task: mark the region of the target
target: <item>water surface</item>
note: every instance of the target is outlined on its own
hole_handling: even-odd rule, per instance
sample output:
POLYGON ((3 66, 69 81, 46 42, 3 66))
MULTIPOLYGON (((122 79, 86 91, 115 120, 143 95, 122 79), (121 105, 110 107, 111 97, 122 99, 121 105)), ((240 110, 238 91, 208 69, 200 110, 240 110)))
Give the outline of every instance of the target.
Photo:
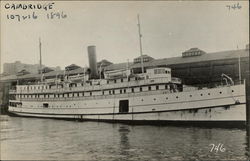
POLYGON ((12 160, 66 160, 96 160, 100 161, 113 160, 130 160, 134 161, 141 160, 219 160, 247 160, 247 149, 249 145, 247 138, 246 131, 241 129, 224 129, 216 128, 212 129, 206 128, 158 126, 134 126, 121 124, 117 124, 94 122, 81 122, 58 120, 49 119, 29 118, 1 116, 1 160, 9 159, 12 160), (224 145, 217 151, 210 152, 212 147, 210 144, 220 145, 224 145))

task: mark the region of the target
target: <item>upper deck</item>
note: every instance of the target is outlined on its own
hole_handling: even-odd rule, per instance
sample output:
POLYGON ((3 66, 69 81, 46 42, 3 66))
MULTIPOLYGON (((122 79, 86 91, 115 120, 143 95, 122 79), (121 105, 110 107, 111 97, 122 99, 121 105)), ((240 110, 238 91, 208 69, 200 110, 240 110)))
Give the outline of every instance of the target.
POLYGON ((33 85, 20 85, 16 86, 16 89, 13 89, 8 92, 11 94, 22 94, 43 93, 55 93, 59 92, 86 91, 96 91, 101 90, 116 89, 130 87, 149 86, 147 85, 165 84, 170 83, 177 84, 181 84, 181 80, 177 78, 172 78, 171 81, 167 78, 153 78, 149 79, 135 80, 135 78, 130 79, 126 78, 123 78, 119 79, 102 81, 98 81, 85 83, 75 83, 61 84, 63 83, 52 85, 47 84, 33 85))
POLYGON ((58 93, 85 91, 99 91, 104 90, 117 89, 131 87, 137 87, 153 85, 162 84, 170 84, 168 83, 177 84, 181 84, 181 80, 178 78, 171 77, 171 73, 170 69, 160 68, 156 68, 152 69, 148 69, 147 72, 148 73, 137 75, 118 78, 101 79, 97 79, 79 82, 71 82, 69 81, 65 82, 53 83, 53 84, 46 82, 40 84, 32 85, 17 85, 16 88, 9 91, 10 94, 22 94, 45 93, 58 93))

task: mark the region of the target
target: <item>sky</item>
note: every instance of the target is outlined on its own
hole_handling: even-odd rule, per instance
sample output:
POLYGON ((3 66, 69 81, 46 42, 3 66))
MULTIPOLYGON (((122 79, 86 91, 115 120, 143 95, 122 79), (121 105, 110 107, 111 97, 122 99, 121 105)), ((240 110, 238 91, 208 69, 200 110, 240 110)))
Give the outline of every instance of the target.
POLYGON ((39 2, 25 1, 1 1, 1 73, 3 70, 3 63, 9 63, 17 61, 29 64, 35 64, 39 63, 39 37, 41 38, 42 46, 42 64, 53 67, 59 66, 63 69, 66 65, 75 64, 82 66, 88 66, 87 46, 92 45, 96 45, 97 57, 98 61, 105 59, 115 63, 131 61, 140 55, 139 41, 137 21, 137 15, 140 15, 143 54, 146 54, 156 59, 181 56, 181 53, 193 47, 197 47, 208 53, 213 52, 229 50, 242 49, 249 43, 249 1, 154 1, 76 1, 54 1, 52 8, 48 10, 40 9, 6 9, 6 4, 40 4, 45 5, 52 2, 38 1, 39 2), (67 18, 53 19, 48 19, 46 15, 52 13, 63 13, 67 18), (33 12, 37 17, 37 19, 28 18, 18 21, 16 17, 10 20, 11 15, 32 16, 33 12), (232 9, 233 5, 240 6, 239 8, 232 9))

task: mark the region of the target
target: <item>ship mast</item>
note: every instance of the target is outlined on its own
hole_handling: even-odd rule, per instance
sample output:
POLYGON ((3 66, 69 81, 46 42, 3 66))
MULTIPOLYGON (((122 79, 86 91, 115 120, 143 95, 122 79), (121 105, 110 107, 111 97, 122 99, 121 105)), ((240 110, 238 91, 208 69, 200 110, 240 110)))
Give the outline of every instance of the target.
POLYGON ((142 73, 144 73, 143 59, 142 54, 143 53, 142 50, 142 39, 141 41, 142 37, 140 26, 140 21, 139 14, 137 15, 138 23, 138 30, 139 36, 140 50, 141 64, 142 73))
POLYGON ((41 74, 41 82, 42 80, 42 61, 41 48, 41 40, 39 36, 39 53, 40 57, 39 62, 39 74, 41 74))
MULTIPOLYGON (((239 80, 241 84, 241 58, 240 53, 239 51, 238 60, 238 64, 239 76, 239 80)), ((238 45, 237 46, 237 50, 239 50, 238 45)))

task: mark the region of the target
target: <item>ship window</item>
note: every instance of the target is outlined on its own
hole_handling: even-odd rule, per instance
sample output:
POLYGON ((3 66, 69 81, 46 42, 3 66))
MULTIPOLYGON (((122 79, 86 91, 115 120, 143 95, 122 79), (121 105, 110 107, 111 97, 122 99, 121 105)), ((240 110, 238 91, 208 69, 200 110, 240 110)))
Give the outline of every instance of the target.
POLYGON ((48 108, 49 106, 49 104, 47 103, 43 103, 43 108, 48 108))
POLYGON ((122 89, 120 89, 120 95, 122 93, 122 89))
POLYGON ((166 100, 168 100, 168 97, 166 97, 166 100))
POLYGON ((222 94, 222 92, 219 93, 222 94))
POLYGON ((192 97, 192 95, 189 96, 192 97))
POLYGON ((134 88, 130 89, 132 90, 132 93, 134 93, 134 88))
POLYGON ((203 94, 199 94, 202 96, 203 96, 203 94))
POLYGON ((124 89, 124 93, 126 93, 126 89, 124 89))
POLYGON ((121 82, 123 82, 123 79, 121 79, 121 82))
POLYGON ((154 98, 154 102, 156 99, 157 98, 154 98))
POLYGON ((234 90, 231 91, 234 92, 234 90))
POLYGON ((111 90, 109 90, 109 94, 111 95, 111 90))
POLYGON ((151 91, 151 86, 148 86, 148 90, 151 91))
POLYGON ((116 83, 116 80, 114 80, 114 83, 116 83))
POLYGON ((165 85, 165 89, 168 89, 168 85, 165 85))
POLYGON ((120 100, 119 103, 119 113, 127 113, 129 110, 129 101, 127 100, 120 100))
POLYGON ((142 87, 140 87, 140 92, 142 92, 142 87))
POLYGON ((102 95, 104 95, 104 91, 102 91, 102 95))
POLYGON ((180 97, 176 96, 177 99, 180 97))
POLYGON ((156 84, 156 90, 160 89, 159 88, 158 84, 157 86, 156 84))
POLYGON ((112 93, 115 94, 115 90, 112 90, 112 93))
POLYGON ((90 96, 92 96, 92 92, 90 92, 90 96))
POLYGON ((207 94, 210 95, 210 93, 207 94))
POLYGON ((107 81, 107 84, 109 84, 109 81, 107 81))
POLYGON ((84 96, 84 92, 82 92, 83 97, 84 96))

